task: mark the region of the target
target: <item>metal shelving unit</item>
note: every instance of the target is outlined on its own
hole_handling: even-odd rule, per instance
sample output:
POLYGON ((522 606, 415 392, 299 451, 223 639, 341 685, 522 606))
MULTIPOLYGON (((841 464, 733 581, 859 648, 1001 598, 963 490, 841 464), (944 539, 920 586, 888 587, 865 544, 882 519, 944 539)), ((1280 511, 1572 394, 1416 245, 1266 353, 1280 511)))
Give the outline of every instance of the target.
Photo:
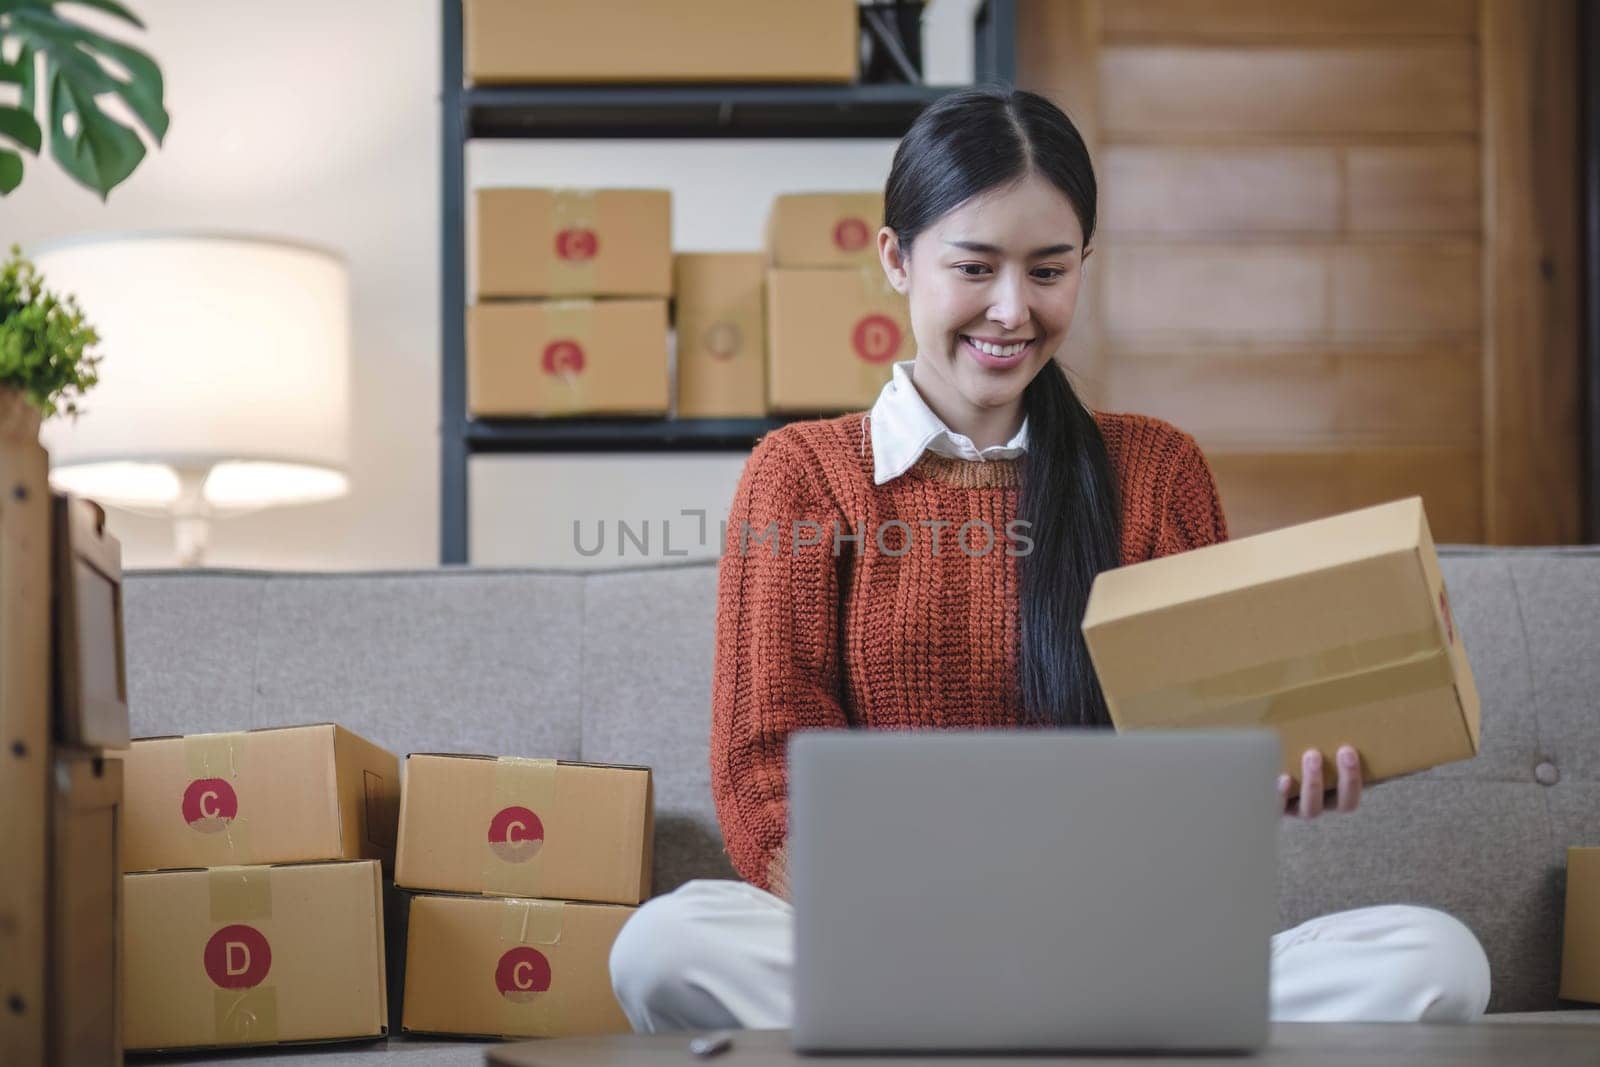
MULTIPOLYGON (((462 0, 442 0, 441 365, 441 563, 466 563, 468 552, 468 462, 474 453, 505 453, 747 450, 760 435, 791 420, 781 417, 738 419, 612 418, 471 419, 466 413, 465 292, 466 143, 473 139, 604 138, 880 138, 901 136, 922 109, 953 88, 899 85, 608 85, 464 86, 462 0)), ((1010 84, 1015 78, 1015 0, 986 0, 979 10, 975 30, 975 80, 1010 84)))

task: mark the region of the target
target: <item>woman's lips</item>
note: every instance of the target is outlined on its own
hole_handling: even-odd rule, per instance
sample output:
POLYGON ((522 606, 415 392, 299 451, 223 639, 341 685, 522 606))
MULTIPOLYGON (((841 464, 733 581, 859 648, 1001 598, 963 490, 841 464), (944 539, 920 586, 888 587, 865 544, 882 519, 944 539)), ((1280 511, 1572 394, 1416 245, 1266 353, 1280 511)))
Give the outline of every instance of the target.
POLYGON ((1037 343, 1037 338, 1030 339, 1022 349, 1013 355, 1007 356, 993 355, 978 348, 967 335, 959 335, 964 349, 974 360, 987 369, 1003 370, 1012 368, 1020 364, 1030 355, 1037 343))

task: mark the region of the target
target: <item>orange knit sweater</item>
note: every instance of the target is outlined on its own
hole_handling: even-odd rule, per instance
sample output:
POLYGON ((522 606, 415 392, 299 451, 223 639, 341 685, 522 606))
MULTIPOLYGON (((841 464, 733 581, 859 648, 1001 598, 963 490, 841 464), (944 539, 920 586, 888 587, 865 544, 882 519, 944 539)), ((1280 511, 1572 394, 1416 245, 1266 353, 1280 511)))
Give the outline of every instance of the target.
MULTIPOLYGON (((1017 556, 1030 546, 1009 525, 1016 516, 1021 460, 970 462, 926 453, 905 476, 874 486, 869 420, 860 413, 786 425, 761 439, 747 463, 732 504, 720 570, 712 703, 711 783, 727 851, 741 877, 765 889, 771 857, 787 836, 786 744, 794 730, 817 728, 993 728, 1019 723, 1017 556)), ((1124 500, 1121 558, 1124 565, 1227 539, 1226 523, 1209 467, 1191 436, 1156 418, 1123 414, 1095 414, 1124 500)))

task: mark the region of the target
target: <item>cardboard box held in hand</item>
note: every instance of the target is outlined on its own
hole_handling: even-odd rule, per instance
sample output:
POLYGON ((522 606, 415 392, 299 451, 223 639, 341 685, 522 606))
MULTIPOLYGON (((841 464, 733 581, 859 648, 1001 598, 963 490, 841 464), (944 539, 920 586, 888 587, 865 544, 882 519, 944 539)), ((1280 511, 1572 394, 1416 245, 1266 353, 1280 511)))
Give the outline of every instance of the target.
POLYGON ((1116 729, 1263 726, 1277 730, 1283 744, 1286 773, 1299 780, 1301 753, 1320 749, 1331 784, 1334 753, 1346 743, 1360 752, 1364 781, 1375 782, 1473 756, 1479 748, 1479 698, 1442 579, 1421 498, 1414 497, 1100 573, 1094 584, 1082 626, 1116 729))

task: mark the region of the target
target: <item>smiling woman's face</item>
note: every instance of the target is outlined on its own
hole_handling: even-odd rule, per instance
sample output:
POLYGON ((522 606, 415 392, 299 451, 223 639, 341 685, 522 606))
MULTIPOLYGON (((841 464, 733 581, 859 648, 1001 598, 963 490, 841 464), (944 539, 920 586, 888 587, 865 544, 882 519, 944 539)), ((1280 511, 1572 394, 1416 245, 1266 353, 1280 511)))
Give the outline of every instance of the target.
POLYGON ((902 257, 894 231, 886 227, 879 232, 880 259, 895 289, 907 295, 917 350, 914 380, 929 405, 955 430, 1009 435, 1021 421, 1022 391, 1063 344, 1075 311, 1084 257, 1082 226, 1068 197, 1046 179, 1031 172, 1016 183, 988 191, 955 208, 915 237, 909 263, 902 257))

